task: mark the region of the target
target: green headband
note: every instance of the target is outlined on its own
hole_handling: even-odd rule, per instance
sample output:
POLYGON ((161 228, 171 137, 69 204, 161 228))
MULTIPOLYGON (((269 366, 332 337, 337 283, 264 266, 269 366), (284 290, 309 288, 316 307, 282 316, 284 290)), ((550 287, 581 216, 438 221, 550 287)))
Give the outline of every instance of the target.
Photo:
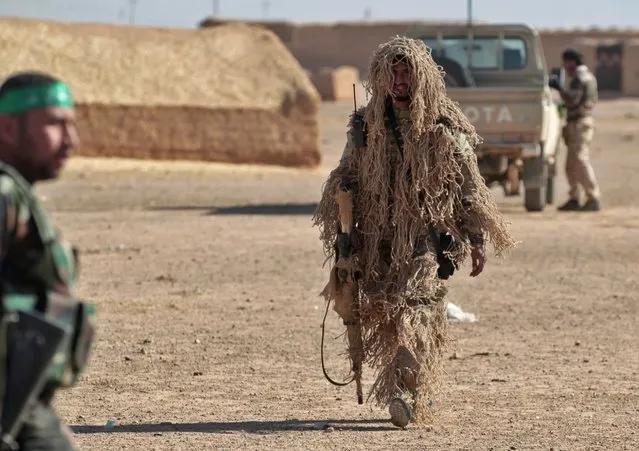
POLYGON ((69 108, 73 107, 73 98, 69 86, 60 82, 48 85, 40 85, 23 87, 12 90, 6 93, 0 97, 0 115, 13 115, 18 114, 35 109, 49 107, 58 107, 69 108))

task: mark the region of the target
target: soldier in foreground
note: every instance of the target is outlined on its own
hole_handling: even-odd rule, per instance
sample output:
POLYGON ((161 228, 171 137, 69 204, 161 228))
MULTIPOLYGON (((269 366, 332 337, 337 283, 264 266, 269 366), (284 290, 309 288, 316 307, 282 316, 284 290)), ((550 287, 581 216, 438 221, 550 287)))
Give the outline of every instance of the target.
POLYGON ((474 150, 480 138, 459 107, 446 96, 443 76, 423 42, 402 37, 396 37, 378 47, 370 62, 367 89, 371 97, 368 105, 355 112, 350 121, 345 149, 338 167, 332 171, 324 186, 320 202, 314 217, 326 254, 337 261, 323 294, 347 325, 350 355, 361 401, 360 384, 362 363, 369 363, 378 374, 369 394, 379 405, 388 407, 393 425, 404 427, 410 422, 425 424, 432 420, 431 404, 440 378, 443 353, 447 342, 447 328, 444 280, 470 256, 473 277, 482 273, 486 259, 486 240, 490 241, 497 254, 517 245, 479 171, 474 150))
POLYGON ((563 137, 567 147, 566 166, 565 170, 570 188, 569 200, 557 209, 561 211, 597 211, 601 210, 600 199, 600 192, 594 171, 590 162, 590 147, 594 134, 595 122, 592 114, 594 106, 598 99, 597 82, 596 78, 582 61, 582 57, 576 50, 568 49, 562 55, 563 63, 566 74, 569 78, 569 84, 568 89, 564 89, 556 77, 550 80, 549 86, 559 92, 566 108, 566 124, 563 131, 563 137), (585 191, 586 201, 584 205, 580 205, 580 187, 585 191))
POLYGON ((77 253, 62 242, 56 229, 33 192, 32 187, 37 182, 56 178, 78 141, 72 97, 67 85, 46 74, 38 73, 18 73, 7 79, 0 87, 0 284, 2 291, 0 357, 0 400, 2 449, 67 451, 75 449, 70 432, 59 420, 51 404, 57 388, 73 386, 86 364, 93 335, 93 307, 77 299, 74 293, 77 274, 77 253))

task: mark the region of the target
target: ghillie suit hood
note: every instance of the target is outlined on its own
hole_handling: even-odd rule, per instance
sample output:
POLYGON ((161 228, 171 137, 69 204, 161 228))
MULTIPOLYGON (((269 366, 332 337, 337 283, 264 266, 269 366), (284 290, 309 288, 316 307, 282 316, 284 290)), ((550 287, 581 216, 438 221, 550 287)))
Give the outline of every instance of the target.
MULTIPOLYGON (((467 241, 468 230, 482 230, 498 255, 516 244, 478 169, 474 149, 482 141, 457 104, 447 97, 442 70, 437 66, 424 42, 402 37, 395 37, 379 46, 371 58, 366 88, 370 98, 368 105, 359 109, 367 125, 367 147, 354 149, 352 117, 349 126, 347 148, 337 168, 332 171, 324 185, 321 199, 314 217, 314 224, 320 227, 320 238, 329 259, 334 258, 336 238, 340 228, 338 207, 335 196, 341 183, 347 182, 353 190, 355 228, 353 234, 362 277, 360 281, 360 312, 364 338, 365 362, 381 369, 371 391, 378 403, 387 404, 398 386, 398 372, 394 360, 400 346, 405 346, 415 355, 422 369, 415 375, 418 380, 416 411, 417 421, 429 418, 427 404, 437 384, 443 350, 446 341, 445 288, 437 277, 437 264, 432 252, 418 252, 425 247, 432 251, 434 246, 429 234, 429 224, 453 236, 459 247, 450 256, 458 265, 464 262, 471 249, 467 241), (401 59, 410 69, 410 105, 405 120, 398 120, 403 140, 403 150, 400 156, 384 113, 394 79, 393 66, 401 59)), ((332 278, 323 293, 329 301, 334 294, 334 282, 332 278)))

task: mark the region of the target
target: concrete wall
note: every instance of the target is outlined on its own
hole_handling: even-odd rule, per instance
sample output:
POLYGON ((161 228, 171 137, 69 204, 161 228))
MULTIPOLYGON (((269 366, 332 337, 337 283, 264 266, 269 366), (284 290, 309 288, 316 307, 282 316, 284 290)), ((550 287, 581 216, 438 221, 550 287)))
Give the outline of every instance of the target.
MULTIPOLYGON (((253 23, 268 28, 278 35, 304 67, 312 73, 318 72, 326 68, 336 68, 342 66, 351 66, 357 69, 362 77, 367 76, 369 58, 379 44, 394 35, 403 33, 413 25, 425 23, 423 20, 412 22, 363 22, 324 24, 298 24, 287 22, 259 22, 253 23)), ((570 46, 584 52, 585 63, 597 74, 601 90, 627 95, 639 95, 639 76, 634 58, 639 50, 639 30, 631 29, 571 29, 567 30, 539 30, 547 62, 550 67, 558 67, 561 63, 561 52, 570 46)), ((206 19, 199 26, 214 26, 225 21, 206 19)))

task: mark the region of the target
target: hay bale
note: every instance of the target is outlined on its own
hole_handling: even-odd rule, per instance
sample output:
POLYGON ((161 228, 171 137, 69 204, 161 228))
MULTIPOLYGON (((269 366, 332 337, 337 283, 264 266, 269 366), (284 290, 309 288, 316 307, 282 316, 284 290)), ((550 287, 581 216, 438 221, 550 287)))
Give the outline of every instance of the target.
POLYGON ((182 30, 44 22, 19 19, 2 19, 0 23, 0 74, 4 77, 14 71, 32 69, 48 71, 70 83, 76 98, 82 144, 76 153, 85 156, 108 156, 149 159, 171 159, 310 167, 319 164, 319 95, 297 61, 279 39, 268 30, 243 24, 230 24, 199 30, 182 30))
POLYGON ((311 79, 315 87, 324 101, 343 101, 352 100, 353 94, 353 84, 359 84, 359 72, 357 68, 350 66, 341 66, 337 68, 325 68, 311 75, 311 79))
POLYGON ((296 26, 290 22, 274 21, 261 22, 259 21, 244 21, 233 19, 218 18, 214 17, 211 17, 201 20, 198 25, 200 28, 215 27, 226 24, 242 22, 254 26, 270 30, 285 44, 289 45, 294 41, 296 26))

